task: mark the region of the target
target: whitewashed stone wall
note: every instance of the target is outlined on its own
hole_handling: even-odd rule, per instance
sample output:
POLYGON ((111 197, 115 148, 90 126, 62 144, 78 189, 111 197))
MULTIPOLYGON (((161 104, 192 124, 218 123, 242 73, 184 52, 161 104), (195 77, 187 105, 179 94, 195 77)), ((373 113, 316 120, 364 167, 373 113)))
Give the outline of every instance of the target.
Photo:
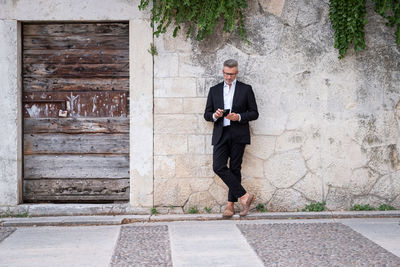
POLYGON ((246 20, 250 46, 234 35, 223 33, 220 28, 214 35, 201 43, 181 36, 172 39, 171 32, 154 40, 159 54, 154 59, 154 205, 159 206, 181 206, 186 210, 195 205, 202 212, 205 206, 219 212, 227 200, 227 188, 212 171, 211 123, 205 121, 202 116, 209 87, 221 81, 222 62, 231 57, 239 60, 239 79, 252 85, 256 95, 260 113, 259 119, 251 123, 252 143, 246 150, 242 170, 244 187, 257 194, 256 204, 263 203, 270 210, 299 210, 312 201, 327 200, 327 208, 335 210, 348 209, 355 204, 369 204, 376 206, 385 203, 400 208, 400 168, 398 153, 400 103, 399 105, 400 59, 399 47, 395 45, 394 30, 385 26, 382 19, 372 11, 370 1, 368 15, 369 23, 366 29, 368 50, 355 55, 351 50, 344 60, 339 60, 337 51, 333 47, 333 33, 328 15, 328 1, 312 0, 284 1, 280 0, 251 1, 246 20))

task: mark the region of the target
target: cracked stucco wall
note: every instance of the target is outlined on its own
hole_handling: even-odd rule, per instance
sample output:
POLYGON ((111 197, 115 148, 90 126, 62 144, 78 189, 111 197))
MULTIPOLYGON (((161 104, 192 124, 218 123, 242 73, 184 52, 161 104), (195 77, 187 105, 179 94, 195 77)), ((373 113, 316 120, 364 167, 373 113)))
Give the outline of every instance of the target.
POLYGON ((159 206, 179 206, 186 210, 195 205, 202 211, 205 206, 217 212, 223 208, 227 198, 227 188, 212 171, 211 123, 205 122, 202 116, 209 87, 222 80, 221 67, 224 60, 230 58, 238 58, 240 74, 238 79, 252 85, 256 95, 260 113, 259 119, 251 124, 252 144, 246 148, 242 170, 244 187, 257 194, 256 204, 263 203, 270 210, 299 210, 311 201, 327 200, 327 207, 334 210, 349 209, 355 204, 369 204, 377 206, 385 202, 400 209, 400 167, 398 153, 400 107, 399 96, 400 67, 399 62, 400 53, 394 39, 394 30, 385 26, 383 19, 374 13, 370 2, 368 2, 368 24, 366 28, 367 50, 357 54, 350 51, 344 60, 338 60, 338 53, 333 47, 333 34, 328 15, 329 1, 313 0, 260 0, 251 2, 247 13, 246 24, 250 46, 235 35, 224 33, 220 24, 215 34, 201 43, 183 36, 172 38, 170 32, 154 40, 159 53, 154 58, 154 205, 159 206))

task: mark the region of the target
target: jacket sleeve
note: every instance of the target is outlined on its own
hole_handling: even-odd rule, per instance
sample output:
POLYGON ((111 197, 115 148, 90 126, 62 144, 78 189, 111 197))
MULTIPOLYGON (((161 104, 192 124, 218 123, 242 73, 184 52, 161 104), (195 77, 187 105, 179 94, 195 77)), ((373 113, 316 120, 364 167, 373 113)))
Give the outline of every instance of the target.
POLYGON ((204 119, 207 121, 215 122, 214 121, 212 116, 215 111, 213 103, 213 99, 212 94, 213 88, 210 88, 208 95, 204 115, 204 119))
POLYGON ((249 84, 249 89, 247 93, 247 104, 248 108, 246 112, 240 113, 241 118, 240 123, 246 123, 253 120, 256 120, 259 116, 257 105, 255 98, 255 96, 251 86, 249 84))

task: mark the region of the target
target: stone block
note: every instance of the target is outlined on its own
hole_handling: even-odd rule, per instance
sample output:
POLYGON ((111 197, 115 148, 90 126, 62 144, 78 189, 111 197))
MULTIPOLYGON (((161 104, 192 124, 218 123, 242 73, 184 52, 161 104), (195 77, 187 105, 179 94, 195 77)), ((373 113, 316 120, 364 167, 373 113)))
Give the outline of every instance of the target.
POLYGON ((293 150, 291 151, 275 154, 264 163, 264 175, 272 184, 278 188, 285 188, 290 187, 293 185, 307 173, 307 171, 304 160, 298 150, 293 150))
POLYGON ((320 1, 316 1, 310 1, 313 2, 308 5, 303 3, 299 4, 299 8, 297 16, 296 23, 300 25, 302 27, 306 27, 310 25, 318 23, 324 15, 328 15, 328 7, 320 1))
POLYGON ((181 98, 154 98, 154 113, 157 114, 170 114, 183 113, 183 99, 181 98))
POLYGON ((130 205, 138 207, 149 207, 153 206, 153 179, 154 175, 153 156, 153 136, 154 132, 153 125, 153 108, 154 104, 153 101, 154 97, 153 92, 153 79, 149 78, 153 76, 153 57, 146 51, 153 38, 152 30, 147 20, 129 20, 129 36, 130 40, 129 51, 130 58, 129 62, 130 80, 130 88, 129 92, 130 98, 130 191, 130 205))
POLYGON ((177 77, 178 75, 178 54, 176 53, 160 53, 156 56, 154 56, 154 77, 157 82, 157 78, 168 77, 177 77))
POLYGON ((303 144, 301 147, 301 151, 303 156, 306 161, 306 166, 311 170, 315 172, 321 167, 321 150, 320 152, 321 146, 321 137, 320 130, 316 129, 311 132, 309 132, 305 139, 303 144))
POLYGON ((400 171, 398 171, 393 173, 383 176, 376 182, 371 191, 370 194, 375 195, 388 200, 391 201, 397 197, 400 193, 400 171))
POLYGON ((328 192, 326 198, 326 208, 329 210, 349 210, 351 207, 351 203, 353 196, 345 189, 338 188, 332 187, 328 187, 328 192))
POLYGON ((379 146, 366 149, 367 165, 369 167, 375 171, 383 175, 387 174, 390 172, 391 168, 391 161, 390 157, 391 151, 391 146, 387 146, 385 145, 383 146, 379 146))
POLYGON ((203 76, 204 75, 206 66, 202 65, 199 65, 193 58, 193 57, 192 53, 180 53, 179 56, 179 77, 194 77, 194 78, 203 76))
POLYGON ((245 189, 249 192, 254 193, 256 197, 255 200, 256 205, 257 203, 261 203, 265 205, 266 203, 270 201, 276 189, 266 178, 247 178, 247 177, 242 180, 242 184, 245 189))
POLYGON ((216 59, 214 63, 213 61, 213 66, 216 74, 221 73, 222 76, 223 63, 225 60, 230 59, 236 59, 238 62, 238 67, 239 73, 237 78, 238 80, 242 80, 242 78, 246 72, 249 58, 249 55, 245 53, 233 45, 226 43, 223 47, 217 50, 216 55, 216 59))
POLYGON ((194 154, 204 154, 206 145, 205 142, 205 136, 203 135, 189 135, 188 138, 188 152, 194 154))
POLYGON ((186 35, 184 30, 179 30, 176 37, 173 37, 174 26, 170 26, 165 33, 158 37, 154 37, 154 43, 157 47, 157 51, 162 53, 171 52, 191 52, 192 50, 191 39, 186 39, 186 35))
POLYGON ((155 134, 154 137, 154 154, 157 155, 169 155, 182 154, 187 153, 188 147, 187 135, 165 134, 155 134))
POLYGON ((276 116, 272 117, 271 115, 267 115, 267 113, 261 109, 259 107, 259 111, 260 115, 258 120, 254 122, 253 131, 254 135, 279 135, 283 133, 285 129, 285 124, 287 120, 287 114, 276 114, 276 116))
POLYGON ((392 109, 391 111, 377 112, 373 114, 367 114, 359 115, 355 118, 357 125, 357 131, 355 135, 355 139, 358 143, 362 144, 363 148, 373 147, 385 144, 396 143, 397 139, 399 135, 399 131, 395 113, 392 109))
POLYGON ((176 179, 173 178, 169 179, 156 179, 154 182, 154 206, 183 206, 186 202, 192 191, 190 185, 190 181, 183 179, 176 179))
POLYGON ((184 113, 189 113, 204 114, 204 112, 206 104, 207 99, 205 98, 185 98, 183 99, 184 103, 184 113))
POLYGON ((275 15, 276 16, 280 17, 282 13, 285 2, 285 0, 260 0, 259 3, 263 9, 265 11, 275 15))
POLYGON ((293 111, 295 112, 290 112, 287 119, 286 130, 304 130, 304 128, 310 128, 314 127, 314 128, 318 127, 319 124, 322 118, 321 114, 315 114, 315 112, 309 111, 293 111))
POLYGON ((0 123, 1 127, 0 136, 0 205, 16 205, 21 202, 22 166, 22 161, 21 126, 22 124, 20 111, 21 107, 21 84, 19 75, 20 71, 20 56, 18 55, 19 43, 18 37, 20 34, 17 21, 13 20, 0 20, 0 36, 3 36, 0 40, 0 82, 1 80, 0 93, 1 97, 0 102, 0 123))
POLYGON ((197 96, 200 97, 207 97, 209 92, 209 89, 213 86, 223 81, 223 77, 222 76, 220 77, 201 78, 197 78, 196 80, 196 84, 197 96))
POLYGON ((218 177, 214 178, 214 183, 210 185, 208 191, 213 197, 217 202, 220 205, 225 205, 227 201, 228 197, 228 187, 224 184, 219 182, 215 182, 215 180, 222 180, 218 177))
POLYGON ((190 181, 191 189, 193 193, 196 192, 205 191, 209 190, 210 186, 214 183, 214 179, 212 178, 183 178, 190 181))
POLYGON ((313 201, 318 202, 322 201, 324 198, 322 190, 322 181, 321 177, 317 175, 310 172, 308 172, 305 176, 305 177, 295 184, 293 188, 300 192, 309 200, 313 201))
POLYGON ((300 131, 285 131, 284 133, 277 137, 275 151, 278 151, 277 152, 300 148, 304 142, 305 138, 304 134, 300 131))
POLYGON ((267 209, 271 211, 299 211, 303 208, 308 204, 309 204, 307 200, 297 191, 293 189, 278 189, 274 194, 271 200, 268 204, 267 209))
POLYGON ((400 209, 400 193, 394 200, 389 203, 389 205, 391 205, 397 209, 400 209))
POLYGON ((196 115, 186 114, 178 114, 174 115, 154 115, 154 130, 156 134, 188 134, 195 133, 199 130, 197 125, 198 119, 196 115))
POLYGON ((176 166, 175 162, 175 158, 172 156, 155 156, 154 159, 154 178, 158 179, 159 178, 171 178, 175 176, 175 166, 176 166))
POLYGON ((197 115, 198 122, 197 129, 197 134, 212 134, 213 130, 213 122, 206 121, 204 118, 203 114, 199 115, 197 115))
POLYGON ((157 78, 154 82, 154 91, 155 97, 195 97, 197 93, 196 92, 196 79, 192 78, 157 78))
POLYGON ((246 152, 247 152, 261 159, 266 159, 270 157, 274 152, 275 148, 276 137, 274 136, 269 136, 255 135, 251 137, 251 144, 247 146, 246 147, 246 152))
POLYGON ((353 201, 352 202, 352 206, 356 205, 356 204, 360 205, 364 205, 368 204, 372 207, 374 208, 378 208, 381 204, 386 204, 388 203, 387 199, 383 199, 376 196, 370 195, 367 195, 363 196, 355 196, 353 201))
POLYGON ((195 207, 200 211, 198 212, 205 212, 204 209, 205 207, 212 208, 212 212, 220 212, 220 208, 217 202, 216 201, 209 192, 205 191, 201 191, 203 192, 198 192, 191 194, 187 202, 184 207, 184 211, 187 212, 190 208, 195 207))
POLYGON ((341 187, 345 187, 348 191, 349 181, 352 176, 352 171, 349 167, 345 166, 343 161, 334 161, 325 169, 323 169, 324 175, 323 177, 325 182, 327 186, 338 187, 343 188, 341 187))
POLYGON ((208 155, 177 155, 175 159, 176 159, 176 177, 213 177, 214 175, 212 168, 212 157, 208 155))
POLYGON ((349 191, 350 192, 355 195, 367 194, 371 192, 371 189, 374 185, 375 183, 376 188, 379 188, 379 185, 376 185, 377 181, 380 177, 379 174, 368 168, 364 167, 363 168, 359 168, 352 170, 351 176, 346 183, 345 181, 341 186, 344 187, 348 187, 349 191))
MULTIPOLYGON (((92 0, 82 1, 84 2, 76 1, 50 1, 34 2, 27 0, 16 1, 18 2, 1 1, 0 18, 6 18, 16 20, 41 21, 54 21, 58 20, 69 21, 104 21, 113 20, 126 21, 136 19, 142 19, 149 18, 151 14, 149 10, 143 11, 139 10, 138 6, 140 1, 136 0, 130 1, 121 1, 115 2, 92 0)), ((140 34, 136 38, 144 39, 140 34)))
POLYGON ((259 177, 257 178, 264 177, 263 166, 263 160, 260 159, 255 157, 251 154, 249 153, 245 153, 243 158, 242 169, 242 176, 247 178, 251 177, 252 178, 259 177))
POLYGON ((16 157, 14 160, 1 158, 0 161, 0 206, 14 206, 20 204, 21 200, 20 197, 21 183, 18 176, 22 174, 17 170, 20 166, 21 162, 18 162, 16 157))
POLYGON ((212 137, 212 135, 205 135, 205 154, 213 154, 212 137))

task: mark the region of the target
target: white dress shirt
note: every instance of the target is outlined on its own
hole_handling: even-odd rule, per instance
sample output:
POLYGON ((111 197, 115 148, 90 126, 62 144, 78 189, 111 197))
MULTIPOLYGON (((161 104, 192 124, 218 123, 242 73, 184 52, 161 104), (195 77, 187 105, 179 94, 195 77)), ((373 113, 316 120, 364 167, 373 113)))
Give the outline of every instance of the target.
MULTIPOLYGON (((235 91, 236 85, 236 78, 232 83, 230 89, 229 86, 224 80, 223 92, 224 104, 224 109, 230 109, 230 112, 232 112, 232 107, 233 99, 235 91)), ((229 126, 231 123, 232 122, 228 119, 224 117, 223 120, 223 126, 229 126)), ((214 117, 214 113, 213 116, 214 121, 218 120, 214 117)), ((241 118, 239 113, 239 122, 241 118)))
MULTIPOLYGON (((236 83, 236 78, 232 83, 230 89, 229 86, 224 80, 223 92, 224 100, 224 109, 230 109, 230 112, 232 112, 232 104, 235 91, 236 83)), ((229 126, 231 123, 232 122, 224 117, 223 120, 223 126, 229 126)))

